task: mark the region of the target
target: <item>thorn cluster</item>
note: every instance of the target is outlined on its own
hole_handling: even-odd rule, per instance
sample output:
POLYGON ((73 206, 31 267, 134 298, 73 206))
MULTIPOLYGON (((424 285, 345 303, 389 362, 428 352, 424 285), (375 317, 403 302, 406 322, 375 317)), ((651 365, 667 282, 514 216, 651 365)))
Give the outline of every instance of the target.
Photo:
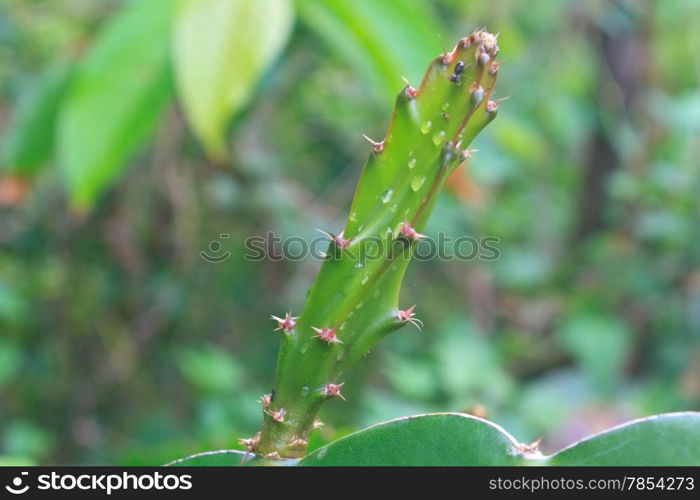
POLYGON ((347 239, 344 238, 344 231, 343 231, 337 235, 334 235, 318 228, 317 231, 326 236, 332 241, 340 248, 343 249, 347 248, 353 238, 347 239))
POLYGON ((258 401, 262 406, 265 409, 269 408, 270 405, 272 401, 272 395, 270 394, 266 394, 262 396, 261 396, 259 400, 258 401))
POLYGON ((323 389, 323 395, 328 398, 333 397, 338 397, 345 401, 346 401, 345 397, 341 394, 341 390, 344 383, 336 384, 328 383, 323 389))
POLYGON ((278 327, 274 331, 282 330, 286 333, 289 333, 295 328, 298 317, 293 317, 290 312, 287 312, 284 318, 280 318, 276 316, 272 315, 271 318, 278 323, 278 327))
POLYGON ((402 76, 402 80, 406 83, 406 87, 404 88, 404 92, 406 96, 410 99, 414 99, 417 97, 418 91, 417 89, 412 86, 407 78, 403 77, 402 76))
POLYGON ((376 154, 381 154, 384 149, 385 145, 385 141, 383 140, 380 142, 375 141, 367 136, 368 135, 363 134, 363 137, 370 143, 372 147, 372 151, 376 154))
POLYGON ((404 222, 401 227, 400 231, 403 236, 412 241, 414 240, 418 240, 425 237, 425 235, 418 233, 408 222, 404 222))
POLYGON ((397 310, 397 316, 398 320, 403 323, 409 323, 417 327, 419 331, 422 330, 423 322, 415 317, 414 311, 417 305, 414 305, 409 308, 404 310, 397 310))
POLYGON ((330 345, 334 343, 338 343, 342 344, 343 343, 336 335, 336 328, 323 328, 311 327, 318 334, 313 337, 317 337, 326 343, 330 345))
POLYGON ((281 408, 280 410, 276 411, 265 411, 265 413, 269 415, 273 420, 277 422, 282 423, 286 420, 285 419, 287 413, 285 409, 281 408))

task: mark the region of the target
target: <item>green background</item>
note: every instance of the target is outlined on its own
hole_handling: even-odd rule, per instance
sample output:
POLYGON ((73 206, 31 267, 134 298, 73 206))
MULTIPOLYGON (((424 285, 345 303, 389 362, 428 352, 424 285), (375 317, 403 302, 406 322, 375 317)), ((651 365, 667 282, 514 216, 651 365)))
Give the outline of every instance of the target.
POLYGON ((318 227, 334 232, 343 224, 368 147, 361 134, 380 139, 403 75, 415 84, 432 57, 451 48, 457 39, 482 26, 499 35, 501 67, 496 97, 507 97, 496 119, 474 142, 478 152, 442 197, 426 233, 498 238, 498 260, 414 262, 404 282, 402 304, 415 304, 425 329, 398 331, 347 374, 344 401, 331 402, 321 413, 326 426, 313 435, 312 449, 362 427, 391 418, 434 411, 465 411, 492 419, 524 443, 544 436, 542 450, 548 454, 586 435, 636 417, 662 412, 700 409, 700 169, 700 7, 697 2, 553 1, 269 0, 261 13, 249 5, 210 16, 200 0, 172 1, 0 0, 0 463, 159 464, 200 451, 236 447, 237 438, 251 436, 260 426, 259 395, 270 391, 278 342, 268 315, 300 310, 319 263, 315 260, 247 262, 244 239, 267 233, 314 238, 318 227), (216 240, 229 257, 216 265, 199 257, 216 240))

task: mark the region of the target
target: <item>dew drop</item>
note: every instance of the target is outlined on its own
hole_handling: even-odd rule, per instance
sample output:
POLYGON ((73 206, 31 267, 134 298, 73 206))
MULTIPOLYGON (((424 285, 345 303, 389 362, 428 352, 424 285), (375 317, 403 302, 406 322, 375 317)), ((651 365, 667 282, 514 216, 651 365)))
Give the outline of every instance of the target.
POLYGON ((423 185, 426 179, 424 176, 416 176, 411 180, 410 185, 411 189, 415 192, 419 191, 423 185))
POLYGON ((421 133, 425 134, 429 133, 432 127, 432 122, 428 120, 422 124, 420 129, 421 131, 421 133))
POLYGON ((360 302, 356 305, 356 309, 359 309, 363 307, 363 303, 362 301, 360 302))
POLYGON ((361 281, 361 283, 362 285, 366 284, 369 279, 369 273, 366 273, 363 277, 361 281))
POLYGON ((382 194, 381 199, 383 203, 388 203, 391 199, 393 195, 393 190, 391 189, 386 189, 382 194))
POLYGON ((442 111, 447 111, 447 110, 449 107, 449 102, 445 102, 442 106, 442 108, 441 106, 442 111))
POLYGON ((302 394, 308 394, 310 391, 309 387, 305 386, 301 389, 302 394))
POLYGON ((417 163, 417 159, 415 158, 411 158, 408 162, 408 167, 409 169, 413 169, 416 165, 417 163))
POLYGON ((360 262, 358 262, 354 267, 358 269, 361 269, 365 267, 364 263, 360 262))
POLYGON ((446 139, 446 135, 445 131, 440 131, 440 132, 433 135, 433 142, 435 145, 439 145, 443 143, 446 139))
POLYGON ((354 222, 356 222, 357 218, 357 215, 355 211, 351 212, 349 217, 349 221, 354 222))

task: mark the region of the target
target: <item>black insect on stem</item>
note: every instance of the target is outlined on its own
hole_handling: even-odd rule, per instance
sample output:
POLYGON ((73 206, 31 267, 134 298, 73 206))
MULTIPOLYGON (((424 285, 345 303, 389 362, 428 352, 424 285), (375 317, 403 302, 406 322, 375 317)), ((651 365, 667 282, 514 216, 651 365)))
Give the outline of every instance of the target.
POLYGON ((460 82, 461 80, 461 76, 465 68, 465 63, 459 60, 455 66, 453 74, 449 77, 450 81, 455 82, 460 82))

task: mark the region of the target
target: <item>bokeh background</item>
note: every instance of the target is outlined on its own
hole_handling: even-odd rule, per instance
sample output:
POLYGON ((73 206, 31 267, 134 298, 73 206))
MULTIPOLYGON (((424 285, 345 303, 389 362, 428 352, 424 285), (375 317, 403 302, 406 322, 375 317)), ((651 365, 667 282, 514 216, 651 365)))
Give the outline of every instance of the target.
POLYGON ((160 464, 198 451, 238 447, 236 439, 254 434, 262 416, 256 399, 272 385, 278 339, 268 315, 300 310, 319 263, 313 260, 249 262, 243 259, 245 238, 274 231, 283 236, 315 236, 314 228, 341 228, 368 148, 360 134, 381 138, 403 75, 417 83, 428 62, 475 28, 499 32, 502 61, 496 97, 511 96, 474 145, 479 151, 442 197, 426 232, 499 237, 501 257, 495 262, 415 262, 404 280, 402 304, 417 304, 425 329, 398 331, 347 374, 346 403, 333 402, 322 411, 327 426, 313 436, 312 448, 353 430, 393 417, 435 411, 466 411, 495 420, 525 443, 542 436, 545 453, 624 420, 660 412, 700 409, 700 33, 700 5, 697 1, 407 0, 102 0, 0 0, 0 423, 0 463, 79 464, 160 464), (202 260, 201 250, 231 253, 221 264, 202 260))

